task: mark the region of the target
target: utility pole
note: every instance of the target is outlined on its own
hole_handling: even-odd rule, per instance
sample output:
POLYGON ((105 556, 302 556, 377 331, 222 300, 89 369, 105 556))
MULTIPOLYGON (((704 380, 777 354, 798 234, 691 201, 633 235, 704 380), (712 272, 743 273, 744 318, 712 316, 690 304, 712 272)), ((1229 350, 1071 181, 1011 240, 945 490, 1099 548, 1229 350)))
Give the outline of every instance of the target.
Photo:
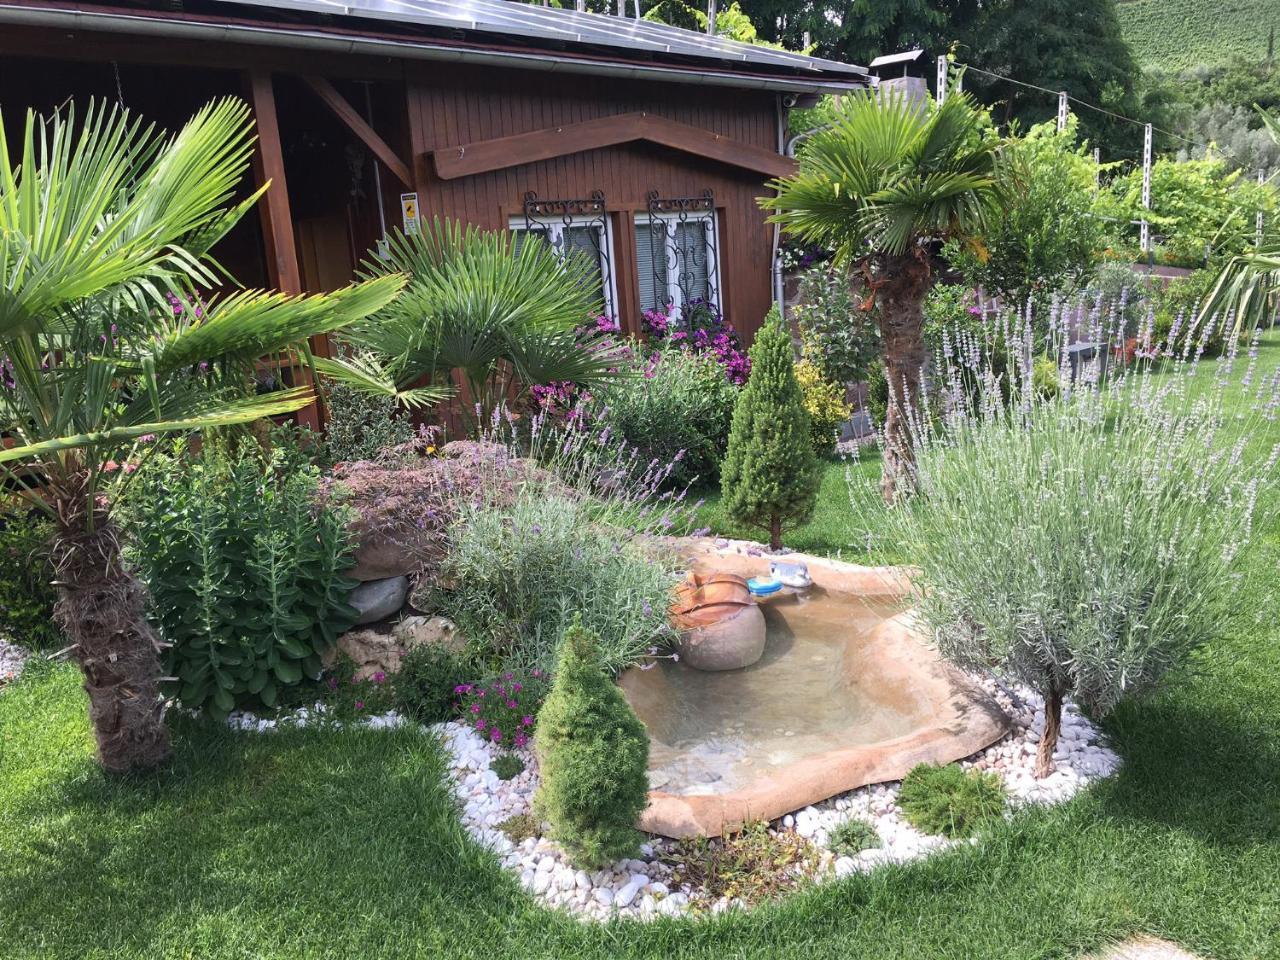
POLYGON ((945 101, 947 91, 948 61, 946 55, 941 55, 937 59, 936 98, 938 106, 941 106, 945 101))
MULTIPOLYGON (((1260 209, 1256 212, 1255 219, 1255 247, 1261 248, 1263 241, 1264 217, 1262 209, 1260 209)), ((1260 169, 1257 175, 1257 182, 1259 186, 1263 186, 1265 182, 1265 178, 1264 171, 1260 169)))
POLYGON ((707 33, 714 36, 716 32, 717 4, 716 0, 709 0, 708 5, 708 12, 707 33))
POLYGON ((1069 114, 1068 95, 1066 91, 1060 91, 1058 97, 1057 132, 1064 132, 1067 126, 1069 114))
MULTIPOLYGON (((1143 211, 1149 211, 1151 206, 1152 131, 1152 124, 1148 123, 1144 127, 1143 170, 1141 200, 1143 211)), ((1140 246, 1144 255, 1148 255, 1150 251, 1150 226, 1148 220, 1144 217, 1140 222, 1140 246)))

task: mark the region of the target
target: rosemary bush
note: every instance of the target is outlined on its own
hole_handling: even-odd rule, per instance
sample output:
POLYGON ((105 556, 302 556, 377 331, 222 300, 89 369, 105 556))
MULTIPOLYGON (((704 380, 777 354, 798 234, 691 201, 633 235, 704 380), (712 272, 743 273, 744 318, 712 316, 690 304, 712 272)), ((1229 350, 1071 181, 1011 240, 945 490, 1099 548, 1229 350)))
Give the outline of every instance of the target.
POLYGON ((172 454, 157 454, 140 471, 128 498, 127 522, 133 541, 129 554, 151 596, 151 616, 168 647, 165 653, 165 674, 176 678, 169 689, 185 706, 203 708, 218 717, 241 705, 276 705, 284 689, 321 674, 321 656, 354 621, 357 613, 346 601, 353 583, 342 575, 352 564, 344 516, 316 504, 319 475, 279 436, 268 454, 251 443, 234 452, 219 451, 208 445, 202 455, 194 456, 180 443, 172 454))
MULTIPOLYGON (((1208 377, 1195 354, 1175 355, 1152 339, 1149 319, 1140 333, 1137 361, 1125 369, 1115 357, 1104 379, 1095 363, 1072 376, 1068 364, 1060 365, 1057 392, 1035 390, 1030 349, 1024 344, 1003 385, 973 356, 961 351, 981 387, 977 402, 963 398, 965 371, 953 365, 943 373, 944 416, 916 424, 915 496, 903 508, 887 512, 888 530, 917 568, 918 606, 942 653, 964 667, 996 670, 1043 693, 1047 718, 1037 766, 1039 776, 1051 770, 1063 698, 1069 695, 1094 716, 1105 714, 1122 698, 1150 687, 1198 646, 1222 634, 1238 615, 1244 555, 1272 504, 1278 450, 1248 450, 1251 417, 1275 418, 1280 399, 1280 377, 1256 382, 1256 348, 1246 362, 1231 351, 1208 377), (1239 373, 1253 403, 1232 404, 1228 384, 1239 373)), ((1090 339, 1115 342, 1124 317, 1095 313, 1090 339)))

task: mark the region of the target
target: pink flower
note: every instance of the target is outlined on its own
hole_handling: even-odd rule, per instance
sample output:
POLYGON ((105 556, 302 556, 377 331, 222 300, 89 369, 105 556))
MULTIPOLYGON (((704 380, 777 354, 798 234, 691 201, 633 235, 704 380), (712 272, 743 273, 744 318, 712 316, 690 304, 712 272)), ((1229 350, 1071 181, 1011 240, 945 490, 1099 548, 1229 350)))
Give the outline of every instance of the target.
POLYGON ((505 706, 509 709, 513 710, 517 708, 517 702, 513 700, 509 699, 505 701, 505 706))
POLYGON ((487 722, 483 719, 478 719, 475 724, 475 729, 482 732, 487 728, 487 722))
POLYGON ((481 706, 479 703, 475 703, 470 707, 470 711, 474 714, 479 714, 481 710, 481 706))
POLYGON ((503 735, 500 729, 495 726, 491 731, 491 740, 494 742, 502 741, 503 735))
POLYGON ((330 677, 327 681, 327 685, 330 690, 336 690, 338 687, 338 680, 334 677, 330 677))
POLYGON ((378 671, 373 674, 372 679, 375 684, 380 684, 386 681, 386 674, 382 671, 378 671))
POLYGON ((516 747, 522 747, 526 745, 528 741, 528 737, 522 732, 517 732, 514 738, 514 743, 516 747))
POLYGON ((522 717, 521 721, 521 725, 527 727, 532 725, 534 721, 534 717, 527 715, 522 717))
POLYGON ((361 700, 357 700, 355 703, 355 709, 359 711, 364 709, 364 702, 361 700))

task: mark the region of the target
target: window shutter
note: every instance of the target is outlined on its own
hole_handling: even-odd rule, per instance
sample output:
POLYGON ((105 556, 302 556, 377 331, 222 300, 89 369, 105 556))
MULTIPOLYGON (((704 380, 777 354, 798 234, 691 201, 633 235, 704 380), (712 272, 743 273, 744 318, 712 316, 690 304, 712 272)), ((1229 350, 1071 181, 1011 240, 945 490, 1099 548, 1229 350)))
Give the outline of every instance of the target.
POLYGON ((592 265, 595 281, 595 290, 602 303, 607 303, 608 298, 604 289, 604 279, 602 269, 601 244, 602 240, 600 228, 593 225, 584 225, 580 226, 569 226, 564 229, 564 254, 583 257, 592 265))
POLYGON ((668 299, 667 285, 668 281, 667 266, 665 223, 655 220, 648 222, 637 222, 635 232, 636 259, 640 293, 640 305, 642 310, 650 310, 665 306, 668 299))

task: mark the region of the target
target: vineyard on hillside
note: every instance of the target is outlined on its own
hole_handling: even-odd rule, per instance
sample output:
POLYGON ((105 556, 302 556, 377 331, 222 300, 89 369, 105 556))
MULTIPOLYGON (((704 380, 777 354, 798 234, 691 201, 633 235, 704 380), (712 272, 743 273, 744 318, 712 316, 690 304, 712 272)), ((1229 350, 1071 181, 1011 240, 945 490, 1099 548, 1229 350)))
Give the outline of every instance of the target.
POLYGON ((1181 69, 1202 64, 1213 65, 1227 62, 1237 55, 1260 61, 1266 56, 1269 30, 1273 25, 1280 35, 1280 0, 1122 0, 1116 5, 1125 38, 1142 66, 1166 69, 1181 69))

